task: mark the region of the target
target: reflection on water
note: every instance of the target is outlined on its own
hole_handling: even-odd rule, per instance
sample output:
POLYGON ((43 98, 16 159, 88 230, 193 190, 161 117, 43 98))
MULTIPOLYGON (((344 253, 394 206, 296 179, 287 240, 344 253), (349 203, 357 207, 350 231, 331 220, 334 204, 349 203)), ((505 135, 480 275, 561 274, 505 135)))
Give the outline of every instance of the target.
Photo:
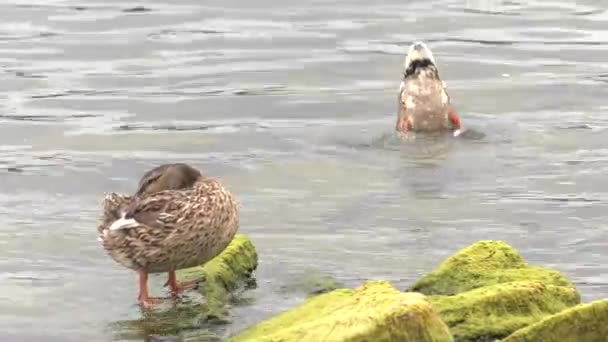
MULTIPOLYGON (((600 0, 564 1, 478 1, 474 0, 388 1, 374 5, 356 0, 337 2, 305 1, 149 1, 145 4, 121 1, 13 0, 0 3, 0 331, 10 341, 143 341, 160 332, 166 341, 221 339, 303 300, 308 294, 292 284, 294 273, 319 272, 346 286, 355 286, 365 279, 389 279, 403 289, 453 251, 478 239, 502 239, 518 248, 529 261, 554 267, 572 277, 586 301, 607 296, 606 217, 608 160, 605 145, 607 52, 606 8, 600 0), (208 327, 200 322, 193 306, 144 317, 136 304, 135 274, 115 264, 96 242, 96 220, 104 191, 131 192, 142 172, 160 163, 175 160, 190 163, 221 179, 240 198, 242 231, 252 238, 259 252, 258 287, 247 292, 247 300, 231 307, 229 322, 208 327), (406 142, 393 132, 397 109, 395 101, 405 50, 413 40, 429 41, 457 110, 468 131, 457 138, 419 136, 406 142), (179 327, 169 324, 174 313, 179 327)), ((159 288, 163 278, 152 278, 151 285, 159 288)))
POLYGON ((174 337, 180 341, 186 336, 190 339, 196 338, 197 341, 219 341, 222 337, 209 329, 211 326, 207 321, 207 317, 203 317, 207 309, 204 304, 196 303, 184 303, 177 306, 157 312, 143 312, 141 317, 136 319, 112 322, 109 326, 115 340, 128 340, 151 341, 157 340, 161 337, 174 337))

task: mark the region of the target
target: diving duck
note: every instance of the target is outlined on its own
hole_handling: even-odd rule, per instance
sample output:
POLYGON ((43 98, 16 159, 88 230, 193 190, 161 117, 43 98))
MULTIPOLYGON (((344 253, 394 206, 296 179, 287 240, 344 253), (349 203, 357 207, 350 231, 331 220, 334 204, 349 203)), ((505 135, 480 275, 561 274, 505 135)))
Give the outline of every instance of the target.
POLYGON ((418 132, 440 132, 451 131, 458 135, 461 129, 461 122, 450 102, 450 98, 447 93, 445 83, 440 78, 434 57, 430 49, 422 42, 415 42, 410 46, 404 63, 405 71, 399 88, 399 108, 396 126, 396 131, 405 133, 409 131, 418 132))
POLYGON ((134 195, 111 193, 105 196, 103 203, 103 211, 98 229, 99 238, 104 248, 115 261, 124 266, 139 272, 139 301, 145 307, 149 307, 158 302, 160 298, 150 297, 147 282, 149 273, 168 272, 168 279, 164 286, 169 286, 174 298, 181 291, 195 284, 178 284, 176 278, 176 270, 204 264, 222 252, 232 240, 239 227, 239 216, 236 201, 228 190, 217 180, 203 175, 196 169, 186 164, 177 163, 161 165, 145 173, 142 177, 134 195))

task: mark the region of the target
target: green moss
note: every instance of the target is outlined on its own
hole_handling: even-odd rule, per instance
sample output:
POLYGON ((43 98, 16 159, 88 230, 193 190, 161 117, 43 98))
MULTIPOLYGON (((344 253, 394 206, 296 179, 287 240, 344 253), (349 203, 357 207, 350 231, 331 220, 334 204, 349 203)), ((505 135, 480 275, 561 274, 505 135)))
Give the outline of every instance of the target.
POLYGON ((580 294, 573 288, 550 285, 543 285, 542 283, 521 281, 501 284, 479 288, 453 296, 430 296, 429 299, 435 307, 443 320, 449 327, 456 341, 492 341, 496 338, 502 338, 521 328, 538 321, 548 316, 580 303, 580 294))
POLYGON ((501 342, 535 342, 539 341, 546 342, 602 342, 606 341, 608 334, 608 299, 577 306, 561 312, 546 318, 537 323, 517 331, 501 342))
POLYGON ((311 298, 295 309, 288 311, 248 329, 233 339, 233 342, 253 341, 260 342, 269 341, 294 342, 300 341, 349 342, 378 342, 387 341, 420 342, 431 341, 436 342, 453 341, 446 325, 440 319, 424 295, 416 293, 403 293, 393 287, 390 283, 382 281, 368 282, 356 289, 340 289, 311 298))
POLYGON ((449 257, 434 270, 414 284, 409 290, 427 294, 443 320, 447 323, 456 341, 490 341, 507 336, 520 328, 533 324, 546 317, 580 303, 580 296, 569 279, 555 270, 527 264, 518 251, 501 241, 479 241, 449 257))
POLYGON ((508 282, 524 280, 531 281, 537 281, 547 285, 554 285, 571 287, 572 283, 565 277, 557 271, 542 267, 528 265, 514 248, 501 241, 480 241, 463 249, 445 260, 437 269, 425 276, 413 285, 409 290, 430 295, 452 295, 484 286, 493 285, 508 282))
POLYGON ((231 291, 243 284, 243 282, 249 280, 253 272, 257 267, 257 253, 253 244, 245 235, 237 234, 227 248, 219 255, 204 265, 183 270, 178 273, 179 280, 186 280, 194 278, 204 280, 201 285, 200 291, 206 299, 211 315, 216 314, 217 318, 223 316, 225 306, 230 300, 231 291))

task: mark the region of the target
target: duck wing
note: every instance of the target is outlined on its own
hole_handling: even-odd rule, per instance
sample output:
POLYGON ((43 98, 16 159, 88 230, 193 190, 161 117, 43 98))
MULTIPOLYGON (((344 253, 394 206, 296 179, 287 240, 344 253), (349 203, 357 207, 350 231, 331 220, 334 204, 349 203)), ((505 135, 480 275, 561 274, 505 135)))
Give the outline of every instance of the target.
POLYGON ((124 228, 138 227, 138 231, 142 228, 160 239, 166 238, 186 222, 191 215, 199 208, 198 198, 193 195, 193 191, 189 190, 166 190, 133 200, 125 209, 121 219, 126 223, 124 228))

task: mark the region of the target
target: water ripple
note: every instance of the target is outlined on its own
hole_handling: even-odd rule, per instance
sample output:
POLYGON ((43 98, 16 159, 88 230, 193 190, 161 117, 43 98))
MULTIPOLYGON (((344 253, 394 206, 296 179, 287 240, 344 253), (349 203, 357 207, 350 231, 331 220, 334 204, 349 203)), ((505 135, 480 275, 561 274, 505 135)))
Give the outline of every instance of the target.
MULTIPOLYGON (((302 298, 281 292, 293 274, 305 273, 310 266, 352 287, 364 279, 390 279, 404 288, 452 252, 478 239, 503 240, 517 247, 528 261, 554 267, 572 278, 586 301, 607 296, 608 271, 605 252, 608 156, 604 137, 608 126, 606 99, 607 10, 598 0, 566 1, 557 0, 505 1, 450 0, 369 2, 285 1, 178 1, 13 0, 0 4, 0 266, 4 272, 0 292, 0 327, 11 340, 105 341, 114 337, 107 323, 137 319, 134 275, 111 261, 95 241, 95 227, 103 192, 132 190, 144 170, 163 162, 184 161, 220 178, 240 197, 243 231, 253 239, 259 252, 258 288, 251 292, 255 302, 234 309, 235 317, 228 330, 235 331, 299 303, 302 298), (393 131, 397 110, 396 95, 407 46, 416 39, 430 43, 457 110, 472 137, 402 141, 393 131), (90 293, 104 293, 103 301, 90 293)), ((160 279, 154 279, 151 286, 160 287, 160 279)))

